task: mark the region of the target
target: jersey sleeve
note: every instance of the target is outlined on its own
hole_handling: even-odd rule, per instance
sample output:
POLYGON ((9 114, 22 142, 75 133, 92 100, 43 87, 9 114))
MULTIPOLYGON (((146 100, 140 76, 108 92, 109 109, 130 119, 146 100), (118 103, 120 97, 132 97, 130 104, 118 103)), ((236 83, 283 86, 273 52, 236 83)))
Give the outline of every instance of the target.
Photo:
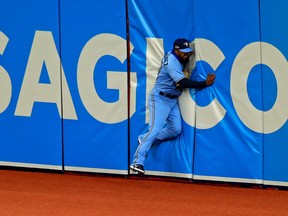
POLYGON ((168 69, 167 67, 167 71, 172 79, 177 83, 180 80, 184 78, 185 78, 185 76, 182 70, 183 68, 183 67, 175 57, 173 56, 174 57, 170 59, 168 69))

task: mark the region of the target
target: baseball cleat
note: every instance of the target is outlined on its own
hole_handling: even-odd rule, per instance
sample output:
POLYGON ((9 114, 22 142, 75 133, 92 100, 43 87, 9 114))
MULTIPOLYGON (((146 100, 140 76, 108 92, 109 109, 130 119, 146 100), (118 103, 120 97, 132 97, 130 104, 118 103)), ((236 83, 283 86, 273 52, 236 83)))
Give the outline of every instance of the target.
POLYGON ((140 175, 144 175, 145 173, 143 165, 139 164, 132 164, 130 167, 131 170, 138 173, 140 175))

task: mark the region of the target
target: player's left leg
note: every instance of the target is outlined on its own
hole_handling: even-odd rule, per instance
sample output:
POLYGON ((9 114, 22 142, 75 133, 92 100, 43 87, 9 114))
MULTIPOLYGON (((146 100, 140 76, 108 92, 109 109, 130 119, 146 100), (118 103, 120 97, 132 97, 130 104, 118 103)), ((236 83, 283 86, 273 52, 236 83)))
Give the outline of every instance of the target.
POLYGON ((149 150, 154 142, 156 138, 163 128, 171 110, 172 105, 170 99, 162 96, 158 94, 155 94, 152 92, 149 97, 149 109, 150 115, 149 130, 146 134, 139 136, 142 137, 134 155, 133 162, 130 167, 131 170, 136 171, 143 174, 145 173, 144 168, 144 162, 147 156, 149 150))

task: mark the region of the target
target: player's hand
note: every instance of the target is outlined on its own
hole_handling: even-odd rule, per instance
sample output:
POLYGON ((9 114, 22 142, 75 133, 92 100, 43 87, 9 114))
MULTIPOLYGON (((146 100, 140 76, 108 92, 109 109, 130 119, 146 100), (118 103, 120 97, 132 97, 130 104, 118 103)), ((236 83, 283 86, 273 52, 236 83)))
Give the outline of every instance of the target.
POLYGON ((206 81, 205 82, 207 86, 210 86, 215 82, 216 76, 213 72, 211 75, 209 72, 206 78, 206 81))
POLYGON ((181 84, 180 86, 177 82, 176 85, 177 90, 182 91, 183 91, 183 88, 181 86, 181 84))

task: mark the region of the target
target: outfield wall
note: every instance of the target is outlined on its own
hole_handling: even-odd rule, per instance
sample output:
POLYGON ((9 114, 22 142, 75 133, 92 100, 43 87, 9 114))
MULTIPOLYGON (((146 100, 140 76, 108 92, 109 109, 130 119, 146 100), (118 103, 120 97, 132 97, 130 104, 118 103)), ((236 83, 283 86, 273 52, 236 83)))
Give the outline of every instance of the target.
POLYGON ((184 37, 194 42, 196 49, 196 70, 192 74, 192 79, 202 80, 210 72, 216 72, 216 83, 211 87, 200 91, 185 90, 179 100, 183 121, 183 133, 174 140, 152 147, 144 164, 148 175, 177 177, 204 180, 263 184, 267 185, 288 186, 288 131, 287 116, 288 99, 287 95, 288 71, 287 64, 288 46, 285 40, 288 36, 286 11, 288 4, 285 0, 244 0, 240 2, 224 0, 217 1, 183 0, 140 1, 132 0, 83 1, 69 0, 1 0, 0 5, 0 165, 7 166, 129 175, 128 168, 137 147, 137 136, 147 130, 149 115, 147 108, 147 98, 155 80, 162 56, 172 49, 173 41, 179 37, 184 37))

